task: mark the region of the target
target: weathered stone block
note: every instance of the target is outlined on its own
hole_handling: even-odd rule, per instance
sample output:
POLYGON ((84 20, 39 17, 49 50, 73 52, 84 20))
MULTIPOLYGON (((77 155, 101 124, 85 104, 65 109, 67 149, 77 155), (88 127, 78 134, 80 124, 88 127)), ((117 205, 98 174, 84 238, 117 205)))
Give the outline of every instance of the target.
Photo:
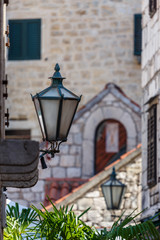
POLYGON ((106 205, 105 202, 104 197, 100 197, 98 198, 94 198, 93 202, 95 209, 99 210, 102 209, 104 209, 102 210, 106 209, 106 205))
POLYGON ((45 181, 41 180, 40 181, 39 180, 35 186, 31 188, 31 191, 36 192, 43 192, 44 190, 44 182, 45 181))
POLYGON ((70 178, 76 178, 81 177, 81 168, 71 167, 73 168, 67 168, 67 177, 70 178))
POLYGON ((30 201, 34 201, 34 197, 35 197, 33 192, 29 191, 31 192, 25 193, 23 193, 23 198, 24 200, 28 200, 29 198, 30 201))
POLYGON ((83 143, 83 157, 82 161, 83 159, 82 166, 82 176, 84 177, 88 177, 93 176, 94 172, 93 154, 92 149, 93 149, 93 145, 94 143, 90 141, 84 140, 83 143))
POLYGON ((83 199, 79 199, 77 202, 78 209, 83 211, 84 210, 85 210, 93 205, 93 199, 89 198, 81 198, 83 199))
POLYGON ((73 167, 75 164, 75 157, 70 155, 62 155, 60 159, 60 166, 63 167, 73 167))
POLYGON ((39 179, 44 179, 52 177, 51 176, 51 168, 49 167, 45 169, 39 169, 39 179))
POLYGON ((81 133, 78 133, 74 134, 73 138, 74 136, 74 144, 75 144, 79 145, 82 144, 82 134, 81 133))
POLYGON ((7 191, 7 196, 8 198, 13 200, 16 199, 20 199, 20 193, 19 192, 15 192, 9 193, 7 191))
POLYGON ((62 167, 55 167, 52 169, 52 173, 53 177, 58 178, 65 178, 66 176, 66 169, 62 167))
POLYGON ((102 221, 103 219, 101 215, 100 215, 98 211, 94 210, 89 209, 91 210, 88 212, 88 220, 91 221, 93 222, 91 223, 98 223, 102 221))
POLYGON ((56 155, 55 156, 55 157, 50 160, 48 165, 51 167, 54 167, 59 165, 60 160, 60 156, 56 155))
POLYGON ((92 191, 87 193, 86 194, 85 196, 89 198, 96 198, 97 196, 97 199, 100 195, 100 192, 98 190, 94 190, 96 191, 92 191))
POLYGON ((62 144, 60 150, 61 154, 68 154, 69 150, 69 146, 64 144, 63 146, 62 144))
POLYGON ((70 148, 70 154, 80 154, 81 150, 81 148, 83 147, 79 146, 72 145, 70 148))

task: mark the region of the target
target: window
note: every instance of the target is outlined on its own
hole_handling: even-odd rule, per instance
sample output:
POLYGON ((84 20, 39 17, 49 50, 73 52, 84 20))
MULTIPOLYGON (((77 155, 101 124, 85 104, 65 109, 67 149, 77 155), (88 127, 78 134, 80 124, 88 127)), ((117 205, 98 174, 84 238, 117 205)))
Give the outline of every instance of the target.
POLYGON ((6 130, 5 135, 6 133, 6 139, 31 139, 31 133, 30 129, 22 129, 24 130, 18 129, 12 129, 10 130, 6 130))
POLYGON ((147 157, 148 155, 147 166, 147 182, 149 187, 151 187, 155 185, 156 184, 157 174, 157 166, 156 162, 157 154, 156 155, 157 147, 157 133, 156 135, 157 127, 157 105, 155 104, 149 109, 148 114, 148 138, 147 136, 148 142, 148 152, 147 157))
POLYGON ((127 139, 127 135, 126 131, 124 127, 120 122, 113 119, 108 119, 101 123, 97 128, 95 136, 95 173, 97 173, 104 169, 104 167, 105 167, 113 162, 118 159, 119 159, 120 156, 126 152, 126 148, 127 144, 126 145, 127 139))
POLYGON ((150 17, 154 17, 153 16, 155 13, 157 9, 157 0, 149 0, 149 13, 150 17))
POLYGON ((10 45, 8 59, 11 60, 25 60, 40 59, 41 38, 41 20, 39 19, 26 19, 24 20, 9 20, 10 32, 10 45))
POLYGON ((141 56, 142 46, 142 25, 141 27, 142 15, 140 14, 135 14, 134 17, 134 55, 139 56, 141 56))

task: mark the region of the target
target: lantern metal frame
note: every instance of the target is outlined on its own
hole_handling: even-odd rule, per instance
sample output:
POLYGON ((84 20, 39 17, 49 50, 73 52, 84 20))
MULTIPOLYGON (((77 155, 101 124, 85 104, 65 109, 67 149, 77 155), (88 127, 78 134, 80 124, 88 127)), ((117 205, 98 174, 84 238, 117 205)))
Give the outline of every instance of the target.
POLYGON ((112 173, 109 180, 102 184, 101 187, 102 191, 105 201, 106 205, 108 210, 114 210, 119 209, 121 204, 122 198, 125 193, 126 188, 127 186, 118 180, 117 180, 116 176, 115 167, 113 167, 112 173), (113 203, 113 196, 112 187, 121 187, 121 192, 119 196, 119 199, 118 204, 116 207, 113 203), (110 194, 109 198, 110 196, 111 207, 109 207, 107 201, 106 196, 104 190, 104 188, 107 188, 105 187, 110 188, 110 194), (110 182, 110 184, 108 185, 105 184, 108 183, 110 182), (119 184, 115 184, 115 182, 117 183, 119 184))
POLYGON ((79 97, 64 87, 62 82, 65 78, 61 76, 59 64, 57 62, 54 69, 55 71, 52 77, 49 77, 52 81, 51 85, 47 88, 45 89, 33 96, 31 95, 35 108, 37 116, 41 131, 43 141, 47 141, 50 143, 50 147, 47 149, 42 149, 39 151, 43 153, 39 156, 42 157, 46 154, 51 154, 51 157, 54 157, 54 154, 60 152, 59 148, 61 143, 67 141, 67 139, 73 120, 78 107, 78 105, 81 99, 81 96, 79 97), (57 100, 59 101, 57 118, 56 128, 56 132, 55 137, 52 138, 54 139, 49 139, 48 134, 45 118, 42 105, 40 100, 57 100), (65 134, 65 137, 60 136, 60 129, 61 125, 62 113, 63 101, 65 101, 66 100, 75 101, 75 108, 73 112, 72 111, 73 116, 71 115, 72 116, 69 123, 68 128, 65 134), (53 89, 54 91, 55 89, 58 96, 45 96, 43 95, 53 89), (39 104, 39 107, 42 118, 42 124, 40 121, 38 110, 36 105, 36 101, 38 101, 37 104, 39 104), (66 91, 64 92, 70 95, 70 97, 68 96, 64 96, 64 95, 61 90, 62 90, 66 91), (44 129, 41 128, 45 127, 44 128, 44 129))

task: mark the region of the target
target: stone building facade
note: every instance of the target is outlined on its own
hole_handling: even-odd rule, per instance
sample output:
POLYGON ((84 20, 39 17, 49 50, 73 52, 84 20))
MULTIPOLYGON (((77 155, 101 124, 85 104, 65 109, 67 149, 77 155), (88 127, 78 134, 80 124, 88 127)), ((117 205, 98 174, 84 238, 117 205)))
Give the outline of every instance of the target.
POLYGON ((48 169, 39 171, 39 181, 33 189, 26 189, 22 190, 8 189, 9 196, 14 200, 19 202, 24 205, 29 205, 31 202, 36 204, 44 200, 45 179, 49 177, 54 178, 66 178, 70 177, 89 178, 95 174, 95 170, 94 166, 95 162, 95 132, 98 126, 104 121, 110 119, 120 122, 126 130, 127 134, 125 151, 128 151, 135 147, 140 141, 140 108, 135 102, 140 103, 141 93, 140 81, 141 75, 141 69, 139 61, 134 54, 134 15, 141 12, 141 7, 138 0, 133 0, 129 2, 125 0, 107 0, 102 1, 94 0, 81 1, 61 0, 31 1, 25 0, 21 1, 17 0, 13 0, 8 7, 7 18, 9 21, 37 19, 40 20, 41 37, 40 58, 35 60, 31 59, 15 60, 11 60, 7 61, 7 72, 9 81, 8 92, 9 96, 8 101, 8 106, 10 110, 10 124, 8 133, 8 137, 15 136, 19 130, 24 137, 40 140, 41 136, 32 101, 31 102, 30 93, 34 94, 45 88, 50 82, 47 78, 53 74, 53 68, 56 62, 60 64, 62 75, 67 78, 64 82, 65 86, 78 95, 83 94, 81 105, 85 105, 78 113, 76 117, 66 144, 61 147, 61 153, 52 160, 47 160, 48 169), (106 89, 102 91, 107 83, 112 83, 106 89), (124 93, 120 92, 122 88, 124 93))
MULTIPOLYGON (((115 159, 111 158, 111 163, 124 153, 129 151, 136 147, 140 143, 141 139, 140 130, 141 130, 140 107, 126 96, 119 87, 112 83, 106 85, 105 89, 89 102, 80 110, 77 112, 69 136, 67 143, 61 145, 60 149, 61 153, 56 155, 55 158, 46 160, 48 168, 43 170, 39 169, 39 181, 37 185, 31 189, 27 189, 19 190, 19 192, 12 192, 8 191, 9 195, 14 201, 23 200, 23 204, 28 204, 31 202, 36 204, 38 200, 43 202, 45 193, 45 186, 47 183, 47 178, 51 178, 54 183, 54 178, 63 178, 67 180, 69 178, 77 178, 88 179, 104 168, 108 164, 106 154, 99 164, 98 156, 95 155, 96 143, 95 144, 97 128, 108 120, 117 124, 122 123, 127 134, 126 143, 126 147, 125 151, 118 151, 115 159), (103 167, 97 171, 95 167, 97 160, 99 165, 100 164, 104 163, 103 167)), ((103 151, 106 152, 105 146, 103 151)), ((119 143, 121 138, 119 136, 119 143)))
POLYGON ((147 209, 143 214, 144 218, 151 216, 158 212, 160 208, 160 186, 159 182, 160 178, 160 152, 159 148, 160 142, 159 135, 160 137, 160 99, 159 95, 160 83, 160 36, 159 38, 160 30, 160 21, 159 17, 160 11, 160 1, 142 1, 142 9, 143 19, 142 23, 143 31, 142 63, 142 85, 143 89, 142 110, 142 157, 143 161, 142 172, 142 207, 147 209))
MULTIPOLYGON (((90 210, 84 215, 83 215, 82 219, 87 225, 94 226, 100 228, 105 227, 110 228, 114 222, 125 210, 124 217, 130 214, 135 210, 135 214, 141 212, 141 152, 141 148, 139 145, 137 148, 129 152, 123 156, 122 154, 122 159, 115 162, 109 166, 105 168, 102 172, 93 177, 85 184, 76 189, 71 193, 55 202, 56 206, 57 207, 65 205, 74 206, 73 208, 76 214, 79 215, 85 210, 90 207, 90 210), (120 209, 116 210, 107 210, 104 198, 101 189, 101 184, 105 182, 109 178, 112 171, 113 165, 116 169, 117 175, 117 179, 126 184, 127 188, 126 192, 122 201, 120 209)), ((47 207, 47 210, 52 211, 52 207, 51 205, 47 207)))
POLYGON ((30 98, 30 93, 34 94, 45 88, 51 82, 46 79, 53 74, 53 69, 56 62, 60 64, 62 75, 66 77, 65 86, 78 95, 83 94, 81 105, 85 104, 89 100, 102 90, 108 82, 112 82, 120 86, 127 94, 130 98, 139 103, 141 94, 140 83, 141 70, 140 65, 134 53, 134 14, 140 13, 141 7, 138 0, 127 1, 111 0, 108 1, 88 0, 84 2, 77 0, 55 0, 37 1, 25 0, 21 1, 13 0, 9 5, 7 9, 7 20, 26 19, 41 19, 41 56, 39 60, 9 60, 7 63, 7 72, 9 81, 8 94, 9 92, 8 105, 10 109, 10 129, 30 129, 32 138, 39 140, 41 137, 32 102, 30 98))

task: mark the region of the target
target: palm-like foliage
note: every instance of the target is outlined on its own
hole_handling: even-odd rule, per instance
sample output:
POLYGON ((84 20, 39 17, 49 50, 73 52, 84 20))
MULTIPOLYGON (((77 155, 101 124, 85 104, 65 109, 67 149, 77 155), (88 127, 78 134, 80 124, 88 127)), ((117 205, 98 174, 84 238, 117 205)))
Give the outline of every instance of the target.
POLYGON ((136 224, 135 219, 140 213, 132 217, 133 213, 126 218, 120 223, 121 217, 120 218, 117 222, 114 223, 112 227, 109 235, 111 235, 114 240, 116 236, 120 236, 125 239, 128 240, 135 239, 140 240, 145 239, 149 240, 153 239, 156 240, 160 239, 160 237, 159 233, 156 229, 151 219, 145 222, 141 223, 137 223, 136 224), (134 225, 127 226, 133 222, 134 222, 134 225))
POLYGON ((135 240, 133 239, 142 240, 156 240, 160 239, 160 235, 151 220, 149 220, 143 223, 136 223, 135 220, 140 213, 133 216, 134 212, 133 212, 127 217, 122 221, 124 213, 120 216, 118 220, 112 226, 111 230, 104 229, 100 232, 95 229, 88 226, 79 218, 89 210, 84 211, 78 218, 73 211, 67 207, 62 207, 58 210, 51 201, 49 198, 54 211, 48 212, 46 208, 42 205, 44 209, 39 211, 36 207, 32 206, 35 211, 37 212, 41 219, 38 232, 42 234, 39 235, 40 238, 46 237, 47 240, 55 240, 59 239, 68 240, 86 240, 84 239, 91 240, 123 240, 121 239, 130 240, 135 240))
POLYGON ((124 239, 125 240, 158 240, 160 239, 160 235, 156 228, 155 227, 152 221, 153 219, 147 221, 142 223, 136 223, 135 220, 136 217, 141 214, 141 212, 134 216, 133 215, 134 212, 133 212, 122 221, 123 215, 124 213, 120 216, 118 220, 114 223, 111 229, 112 230, 107 231, 106 229, 103 230, 99 233, 97 233, 97 239, 96 236, 92 239, 96 240, 100 239, 109 240, 116 240, 114 239, 120 240, 124 239), (133 225, 128 225, 131 224, 133 225))
POLYGON ((52 212, 48 212, 46 208, 42 205, 45 211, 40 210, 33 206, 32 207, 38 214, 40 217, 39 229, 37 231, 37 237, 41 238, 46 237, 47 240, 54 240, 63 239, 67 240, 71 239, 78 240, 85 240, 89 239, 88 236, 90 236, 94 234, 93 230, 89 227, 82 221, 80 219, 81 216, 86 213, 89 209, 83 212, 80 216, 76 216, 74 212, 72 210, 73 206, 69 210, 67 205, 67 207, 60 207, 59 211, 52 202, 51 203, 53 207, 53 211, 52 212))
POLYGON ((4 240, 13 240, 30 239, 33 234, 35 227, 33 224, 36 224, 37 226, 37 213, 33 210, 29 208, 27 209, 22 209, 21 214, 20 212, 18 203, 16 203, 15 206, 9 206, 8 204, 7 216, 6 218, 7 222, 7 226, 4 230, 4 240), (32 227, 31 225, 32 223, 32 227))
POLYGON ((102 231, 98 231, 95 229, 88 226, 80 219, 82 215, 86 213, 90 209, 88 209, 78 216, 76 216, 73 210, 73 207, 70 208, 66 207, 62 207, 58 210, 50 200, 53 208, 51 212, 48 212, 46 208, 42 204, 43 210, 39 210, 34 206, 32 206, 33 210, 29 209, 23 209, 20 214, 18 203, 13 207, 8 206, 7 217, 7 228, 4 229, 4 240, 20 240, 41 239, 45 238, 47 240, 112 240, 135 240, 133 239, 142 240, 160 240, 160 235, 153 224, 152 219, 147 221, 143 223, 136 223, 135 219, 142 213, 140 213, 133 216, 134 212, 127 217, 122 221, 124 217, 124 212, 119 218, 113 225, 110 230, 104 229, 102 231), (39 218, 37 221, 37 217, 39 218))

